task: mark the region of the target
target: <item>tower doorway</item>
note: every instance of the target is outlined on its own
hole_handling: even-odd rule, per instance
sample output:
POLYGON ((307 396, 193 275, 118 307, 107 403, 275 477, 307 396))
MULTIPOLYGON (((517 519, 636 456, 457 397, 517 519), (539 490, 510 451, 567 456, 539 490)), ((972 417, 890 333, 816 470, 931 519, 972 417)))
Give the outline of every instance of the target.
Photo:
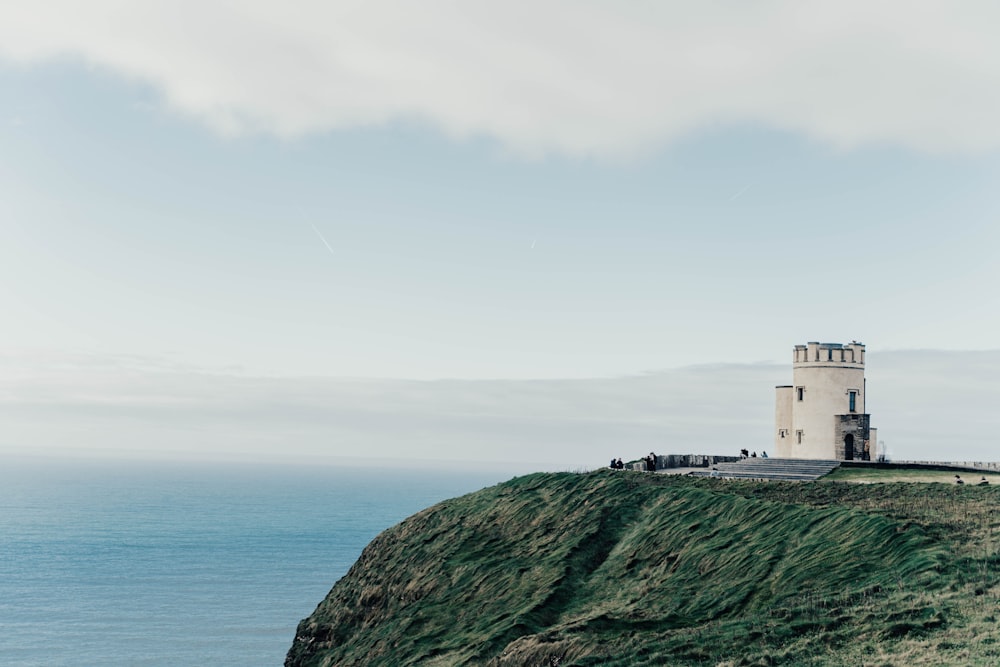
POLYGON ((849 433, 845 435, 844 439, 845 453, 845 460, 854 460, 854 435, 849 433))

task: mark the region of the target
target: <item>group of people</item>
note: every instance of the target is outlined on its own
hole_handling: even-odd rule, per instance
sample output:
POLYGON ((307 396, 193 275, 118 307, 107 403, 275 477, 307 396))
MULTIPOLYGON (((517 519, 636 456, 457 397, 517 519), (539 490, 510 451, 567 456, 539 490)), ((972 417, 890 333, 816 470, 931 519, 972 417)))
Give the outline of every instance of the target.
MULTIPOLYGON (((656 454, 650 451, 650 454, 643 459, 645 468, 646 471, 655 472, 657 469, 656 454)), ((621 470, 625 467, 621 458, 612 458, 609 467, 614 470, 621 470)))
MULTIPOLYGON (((741 449, 740 452, 741 456, 739 457, 742 459, 755 458, 759 457, 755 451, 751 453, 746 449, 741 449)), ((761 458, 768 458, 766 451, 762 451, 761 458)))
MULTIPOLYGON (((984 486, 989 485, 989 481, 984 477, 986 476, 981 476, 981 480, 975 484, 978 486, 984 486)), ((960 476, 956 474, 955 477, 955 483, 958 485, 964 485, 965 483, 960 476)))

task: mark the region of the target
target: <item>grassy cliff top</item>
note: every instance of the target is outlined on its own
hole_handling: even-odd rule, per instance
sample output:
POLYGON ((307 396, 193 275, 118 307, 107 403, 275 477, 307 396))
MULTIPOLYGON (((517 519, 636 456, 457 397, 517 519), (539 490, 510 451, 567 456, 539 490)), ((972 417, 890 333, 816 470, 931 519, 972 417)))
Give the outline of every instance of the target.
POLYGON ((997 488, 937 484, 755 483, 606 471, 585 474, 534 474, 430 507, 379 535, 311 616, 301 622, 285 665, 831 665, 883 665, 998 664, 1000 655, 995 628, 998 599, 996 568, 997 488))

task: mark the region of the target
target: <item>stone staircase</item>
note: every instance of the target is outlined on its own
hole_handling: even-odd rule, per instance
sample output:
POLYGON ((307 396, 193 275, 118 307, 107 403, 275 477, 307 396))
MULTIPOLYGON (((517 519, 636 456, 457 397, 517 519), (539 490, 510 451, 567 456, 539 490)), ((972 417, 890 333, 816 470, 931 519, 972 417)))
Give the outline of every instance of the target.
POLYGON ((841 465, 837 460, 782 459, 777 458, 750 458, 734 462, 718 463, 713 466, 714 470, 692 472, 696 476, 735 479, 782 481, 813 481, 829 473, 841 465))

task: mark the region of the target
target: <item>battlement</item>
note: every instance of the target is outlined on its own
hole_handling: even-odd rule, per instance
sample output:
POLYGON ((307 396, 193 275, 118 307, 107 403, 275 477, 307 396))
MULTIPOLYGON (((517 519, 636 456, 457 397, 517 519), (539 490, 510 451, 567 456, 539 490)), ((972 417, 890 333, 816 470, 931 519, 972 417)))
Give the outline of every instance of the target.
POLYGON ((853 340, 850 344, 809 342, 804 345, 796 345, 793 352, 793 366, 815 365, 845 366, 859 368, 863 368, 865 363, 865 345, 853 340))

